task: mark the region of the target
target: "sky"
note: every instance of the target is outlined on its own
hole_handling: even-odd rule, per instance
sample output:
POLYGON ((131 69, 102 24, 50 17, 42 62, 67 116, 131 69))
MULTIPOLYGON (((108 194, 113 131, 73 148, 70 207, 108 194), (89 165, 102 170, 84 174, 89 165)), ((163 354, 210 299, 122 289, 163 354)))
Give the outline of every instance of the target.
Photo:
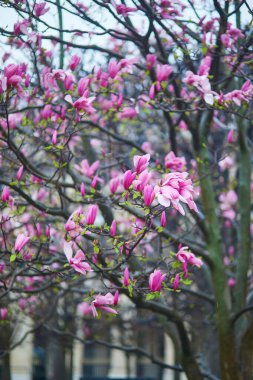
MULTIPOLYGON (((6 30, 13 31, 13 25, 22 19, 15 10, 1 4, 0 9, 1 18, 0 19, 0 26, 6 30)), ((116 28, 115 20, 105 11, 101 12, 101 8, 94 8, 90 7, 91 0, 84 0, 83 3, 88 7, 88 15, 95 19, 100 23, 109 28, 116 28)), ((82 19, 73 15, 64 13, 63 22, 63 29, 80 29, 88 32, 92 32, 90 24, 86 25, 82 19)), ((108 47, 108 42, 105 36, 97 36, 86 33, 81 36, 76 38, 75 42, 86 45, 92 44, 96 44, 101 46, 108 47)), ((57 9, 54 5, 50 4, 50 11, 41 17, 41 19, 50 25, 58 27, 58 16, 57 9)), ((213 16, 208 10, 212 8, 209 4, 212 0, 195 0, 195 4, 198 14, 201 16, 209 14, 208 20, 213 16)), ((146 30, 145 19, 140 11, 139 13, 133 13, 131 19, 138 27, 143 34, 146 30)), ((44 35, 58 35, 57 31, 50 30, 45 26, 40 26, 40 32, 44 35)), ((0 59, 5 51, 10 51, 10 48, 3 45, 4 38, 0 35, 0 59)), ((242 7, 242 13, 244 22, 250 22, 251 17, 246 7, 242 7)), ((192 9, 188 7, 185 15, 186 19, 195 19, 195 15, 192 9)), ((20 60, 24 59, 21 52, 15 52, 11 57, 20 60)), ((49 49, 53 48, 49 41, 43 41, 43 46, 49 49)), ((101 60, 102 56, 100 52, 96 57, 90 56, 91 63, 95 59, 101 60)), ((64 40, 71 40, 71 34, 64 33, 64 40)), ((69 8, 65 0, 60 0, 62 5, 69 8)), ((72 1, 77 5, 78 1, 72 1)), ((194 28, 193 23, 190 27, 194 28)))

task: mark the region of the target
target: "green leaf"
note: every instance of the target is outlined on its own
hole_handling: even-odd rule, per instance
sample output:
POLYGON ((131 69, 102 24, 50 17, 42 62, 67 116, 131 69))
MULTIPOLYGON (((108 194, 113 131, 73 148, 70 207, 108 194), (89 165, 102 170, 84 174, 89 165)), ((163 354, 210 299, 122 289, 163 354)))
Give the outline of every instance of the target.
POLYGON ((141 196, 139 192, 134 191, 133 198, 134 199, 136 199, 140 197, 141 196))
POLYGON ((52 160, 54 161, 52 162, 54 167, 59 168, 59 164, 56 160, 52 160))
POLYGON ((10 258, 10 262, 14 262, 16 259, 17 255, 15 254, 11 254, 10 258))
POLYGON ((99 246, 94 246, 94 253, 96 253, 96 254, 100 252, 100 250, 99 246))
POLYGON ((17 212, 18 210, 18 214, 20 215, 24 213, 26 209, 26 206, 19 206, 17 212))
POLYGON ((181 268, 181 263, 177 261, 176 261, 172 263, 171 266, 173 269, 177 269, 181 268))
POLYGON ((137 153, 137 149, 135 148, 134 147, 130 153, 130 158, 132 159, 135 154, 137 153))
POLYGON ((205 56, 207 52, 207 46, 205 45, 203 45, 201 51, 202 49, 202 54, 205 56))
POLYGON ((101 310, 97 308, 96 310, 97 312, 97 319, 100 319, 102 315, 101 310))
POLYGON ((16 186, 20 183, 17 181, 17 180, 9 183, 11 184, 8 185, 12 186, 16 186))
POLYGON ((145 300, 148 301, 152 300, 157 297, 155 295, 154 293, 149 293, 148 295, 147 293, 145 300))
POLYGON ((107 225, 105 225, 104 228, 105 231, 109 231, 110 229, 111 228, 107 225))
POLYGON ((185 285, 191 285, 192 281, 193 280, 187 279, 181 279, 181 283, 183 283, 185 285))
POLYGON ((127 286, 127 288, 129 292, 130 297, 132 297, 133 289, 132 285, 131 284, 127 286))

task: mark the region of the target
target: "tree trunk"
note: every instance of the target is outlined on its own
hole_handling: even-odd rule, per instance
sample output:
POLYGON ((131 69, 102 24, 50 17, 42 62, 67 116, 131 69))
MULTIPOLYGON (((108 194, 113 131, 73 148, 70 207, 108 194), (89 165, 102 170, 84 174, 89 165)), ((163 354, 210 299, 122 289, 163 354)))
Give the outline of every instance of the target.
POLYGON ((10 353, 8 353, 2 358, 1 363, 1 367, 0 371, 1 379, 6 380, 11 380, 11 375, 10 358, 10 353))
POLYGON ((241 380, 236 359, 236 348, 235 339, 230 316, 230 302, 226 276, 223 263, 223 252, 222 239, 220 231, 220 225, 217 213, 217 204, 215 190, 213 184, 212 171, 209 159, 209 153, 206 145, 206 141, 213 115, 211 111, 202 114, 199 127, 199 138, 200 144, 195 147, 196 152, 201 191, 201 202, 205 217, 206 248, 210 256, 212 262, 209 269, 212 277, 212 282, 216 303, 216 324, 219 337, 219 342, 220 364, 219 362, 221 380, 241 380))

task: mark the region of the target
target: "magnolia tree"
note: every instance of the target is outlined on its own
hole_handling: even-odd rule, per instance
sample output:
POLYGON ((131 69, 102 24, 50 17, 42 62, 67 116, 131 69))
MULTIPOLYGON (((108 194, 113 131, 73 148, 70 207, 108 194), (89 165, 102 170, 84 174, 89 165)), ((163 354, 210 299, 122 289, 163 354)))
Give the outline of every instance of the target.
MULTIPOLYGON (((30 333, 43 326, 54 329, 53 316, 59 306, 66 302, 84 318, 102 318, 99 323, 105 323, 105 316, 121 318, 125 295, 135 307, 154 313, 167 333, 176 344, 177 360, 174 366, 164 363, 159 364, 187 375, 190 380, 214 379, 231 380, 251 379, 253 370, 252 274, 250 267, 250 161, 253 87, 252 78, 252 11, 250 1, 224 0, 143 0, 135 1, 91 0, 87 2, 64 1, 1 0, 2 11, 6 17, 1 18, 0 136, 1 173, 0 258, 0 282, 1 354, 5 361, 6 380, 9 376, 8 354, 18 343, 11 340, 14 327, 28 315, 34 322, 30 333)), ((74 336, 71 325, 64 328, 74 336)))

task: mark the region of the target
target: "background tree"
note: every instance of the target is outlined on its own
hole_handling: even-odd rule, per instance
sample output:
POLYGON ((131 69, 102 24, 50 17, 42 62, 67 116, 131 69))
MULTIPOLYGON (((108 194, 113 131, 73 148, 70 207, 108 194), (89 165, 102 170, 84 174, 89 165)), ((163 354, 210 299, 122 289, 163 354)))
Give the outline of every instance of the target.
MULTIPOLYGON (((74 338, 76 330, 74 316, 77 303, 83 315, 100 318, 101 314, 117 315, 118 294, 128 296, 137 309, 144 309, 156 315, 159 322, 176 343, 178 358, 176 370, 183 370, 189 379, 219 378, 223 380, 248 379, 252 377, 252 324, 250 232, 250 194, 252 119, 250 102, 253 96, 252 73, 252 9, 247 1, 144 1, 114 2, 93 0, 86 4, 69 1, 15 1, 1 2, 2 7, 17 18, 13 25, 1 25, 3 70, 0 80, 1 112, 0 128, 1 132, 1 261, 0 272, 2 329, 13 329, 18 322, 16 309, 20 309, 35 320, 31 331, 44 327, 74 338), (67 300, 71 300, 68 310, 57 316, 67 300), (56 326, 65 313, 72 317, 56 326)), ((14 345, 6 337, 2 351, 5 356, 14 345)))

